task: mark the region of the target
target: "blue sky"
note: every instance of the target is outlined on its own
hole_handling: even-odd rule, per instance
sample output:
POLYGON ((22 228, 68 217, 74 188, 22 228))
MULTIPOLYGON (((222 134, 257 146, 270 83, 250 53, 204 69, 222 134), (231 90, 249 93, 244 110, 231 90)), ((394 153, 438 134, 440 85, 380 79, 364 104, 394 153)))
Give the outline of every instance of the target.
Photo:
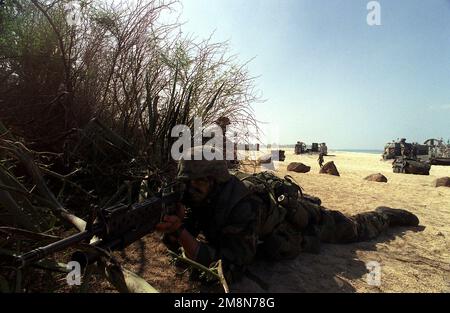
POLYGON ((255 57, 248 67, 253 75, 259 75, 257 86, 267 101, 254 105, 256 118, 267 123, 262 129, 278 129, 279 143, 295 143, 298 139, 307 142, 327 142, 330 148, 381 149, 385 142, 401 137, 420 142, 430 137, 450 137, 450 0, 380 0, 382 26, 369 26, 366 21, 368 12, 366 0, 201 0, 182 0, 181 21, 187 22, 182 27, 183 31, 205 39, 215 30, 213 38, 218 41, 229 40, 233 54, 237 53, 243 62, 255 57))

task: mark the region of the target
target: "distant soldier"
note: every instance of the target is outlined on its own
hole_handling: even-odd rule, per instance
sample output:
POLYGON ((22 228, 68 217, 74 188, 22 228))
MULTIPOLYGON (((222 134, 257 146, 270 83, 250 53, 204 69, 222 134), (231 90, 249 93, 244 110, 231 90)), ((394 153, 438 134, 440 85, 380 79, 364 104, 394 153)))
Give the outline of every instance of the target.
POLYGON ((299 141, 297 141, 297 144, 295 146, 295 153, 296 155, 301 154, 301 145, 299 141))
POLYGON ((301 193, 301 188, 290 180, 283 180, 268 172, 251 175, 241 173, 229 174, 225 161, 211 160, 195 160, 181 159, 178 165, 178 179, 186 184, 186 193, 176 215, 165 216, 163 222, 156 227, 165 234, 163 242, 175 252, 182 246, 187 257, 201 264, 208 266, 219 259, 223 260, 224 272, 228 282, 238 281, 246 272, 246 267, 260 256, 273 260, 295 258, 301 251, 319 253, 320 242, 335 243, 350 243, 371 240, 390 227, 399 226, 416 226, 420 223, 416 215, 404 210, 379 206, 375 211, 361 213, 351 216, 347 216, 338 211, 330 210, 320 206, 320 201, 312 200, 301 193))
POLYGON ((319 152, 318 162, 321 169, 323 166, 324 160, 323 156, 324 156, 322 152, 320 154, 319 152))

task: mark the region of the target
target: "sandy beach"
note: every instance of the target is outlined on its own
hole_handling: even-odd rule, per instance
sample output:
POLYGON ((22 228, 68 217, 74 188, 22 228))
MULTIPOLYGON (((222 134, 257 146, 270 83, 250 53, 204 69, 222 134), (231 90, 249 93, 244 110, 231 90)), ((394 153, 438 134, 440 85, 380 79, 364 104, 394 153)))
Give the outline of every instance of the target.
MULTIPOLYGON (((325 162, 333 160, 340 173, 340 177, 320 174, 316 155, 294 155, 292 150, 286 150, 286 161, 276 163, 276 172, 280 177, 288 174, 294 177, 307 193, 320 197, 324 206, 330 209, 339 210, 349 215, 370 210, 382 205, 410 210, 419 217, 421 226, 416 229, 395 228, 371 242, 343 245, 324 245, 320 255, 303 254, 295 261, 280 262, 273 267, 262 262, 252 269, 255 274, 265 278, 270 292, 450 292, 450 209, 450 187, 433 187, 433 182, 437 177, 450 176, 450 167, 432 166, 429 176, 410 175, 393 173, 391 161, 382 161, 380 155, 367 153, 331 152, 334 156, 325 157, 325 162), (378 261, 381 266, 381 286, 370 286, 366 280, 367 270, 365 264, 371 261, 378 261), (311 166, 311 172, 303 174, 286 171, 287 164, 296 161, 311 166), (381 173, 388 178, 388 183, 367 182, 362 178, 374 173, 381 173)), ((247 281, 240 290, 246 290, 250 286, 262 292, 257 284, 247 281)))

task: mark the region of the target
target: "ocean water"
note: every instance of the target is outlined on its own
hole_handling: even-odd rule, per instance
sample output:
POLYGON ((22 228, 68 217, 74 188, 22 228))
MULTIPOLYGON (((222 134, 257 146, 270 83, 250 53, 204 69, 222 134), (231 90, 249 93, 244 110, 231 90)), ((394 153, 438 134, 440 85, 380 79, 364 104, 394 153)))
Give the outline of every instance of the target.
POLYGON ((371 149, 329 149, 329 153, 332 152, 351 152, 362 153, 379 154, 383 154, 383 150, 371 149))
MULTIPOLYGON (((328 153, 331 154, 331 152, 351 152, 362 153, 379 154, 383 154, 384 151, 381 149, 336 149, 328 148, 328 153)), ((285 148, 290 149, 294 149, 295 145, 286 145, 288 144, 278 145, 274 144, 272 148, 275 149, 281 149, 285 148)))

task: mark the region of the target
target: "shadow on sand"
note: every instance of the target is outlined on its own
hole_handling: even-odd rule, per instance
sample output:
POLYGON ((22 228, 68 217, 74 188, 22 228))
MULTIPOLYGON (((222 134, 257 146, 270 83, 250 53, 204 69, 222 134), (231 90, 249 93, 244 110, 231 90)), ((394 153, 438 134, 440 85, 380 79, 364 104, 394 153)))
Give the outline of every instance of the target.
POLYGON ((406 232, 411 231, 417 232, 423 231, 425 227, 419 226, 417 227, 404 227, 392 228, 387 231, 372 241, 349 244, 322 244, 321 251, 319 254, 302 253, 296 259, 277 262, 258 261, 249 268, 249 274, 240 282, 230 286, 230 291, 235 292, 298 292, 347 293, 356 292, 354 287, 348 282, 357 279, 364 279, 366 274, 370 271, 366 267, 366 263, 358 259, 357 251, 377 251, 376 243, 387 243, 398 237, 403 237, 406 232))

